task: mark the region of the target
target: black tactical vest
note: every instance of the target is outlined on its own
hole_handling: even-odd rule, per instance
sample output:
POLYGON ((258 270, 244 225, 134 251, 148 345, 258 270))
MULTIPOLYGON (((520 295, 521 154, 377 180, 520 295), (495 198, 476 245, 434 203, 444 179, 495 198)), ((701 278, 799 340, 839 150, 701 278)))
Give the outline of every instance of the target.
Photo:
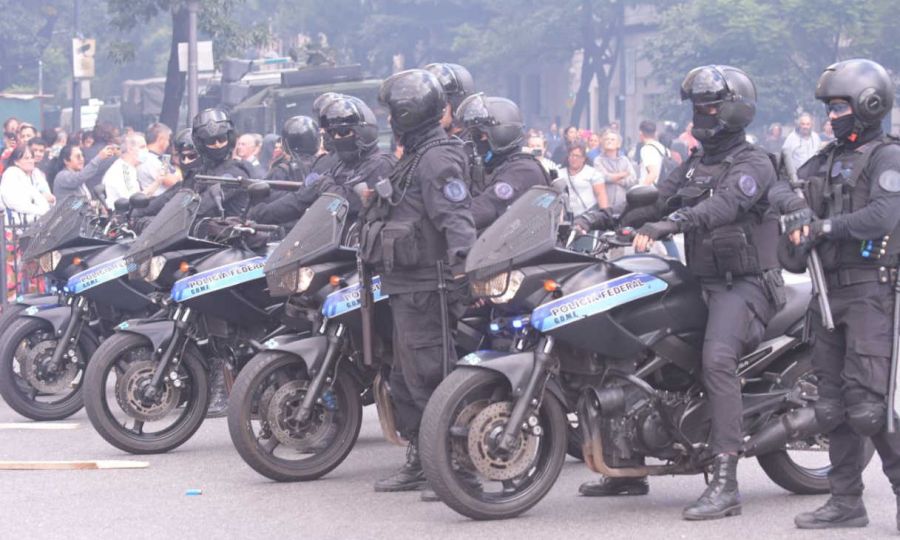
MULTIPOLYGON (((702 228, 685 233, 686 264, 695 276, 709 278, 718 277, 728 279, 744 275, 760 275, 766 270, 780 267, 776 251, 779 232, 777 216, 769 210, 765 193, 758 203, 747 212, 741 212, 735 222, 709 230, 702 228)), ((711 197, 719 187, 736 161, 749 156, 751 152, 766 152, 756 146, 745 144, 719 163, 705 164, 701 162, 702 151, 695 152, 690 158, 684 182, 672 200, 677 208, 692 207, 711 197)))
MULTIPOLYGON (((825 148, 800 169, 799 176, 806 181, 804 188, 806 197, 813 211, 818 217, 825 219, 858 211, 869 203, 871 181, 867 166, 876 148, 886 144, 899 144, 896 139, 883 136, 866 143, 855 149, 844 149, 832 144, 825 148)), ((900 261, 900 229, 883 238, 863 239, 830 239, 819 244, 818 250, 824 270, 854 267, 896 267, 900 261)))

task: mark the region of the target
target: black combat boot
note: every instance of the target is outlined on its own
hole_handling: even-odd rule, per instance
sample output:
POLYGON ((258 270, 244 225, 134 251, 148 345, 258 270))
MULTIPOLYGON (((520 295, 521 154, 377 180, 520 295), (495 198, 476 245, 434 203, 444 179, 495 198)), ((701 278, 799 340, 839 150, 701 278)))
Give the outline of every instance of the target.
POLYGON ((228 397, 228 391, 225 378, 225 372, 228 367, 224 361, 216 359, 213 363, 212 369, 210 374, 209 385, 210 400, 206 416, 208 418, 219 418, 227 415, 228 397))
POLYGON ((715 457, 713 476, 705 491, 698 500, 683 511, 683 519, 688 520, 707 520, 718 519, 730 516, 740 515, 742 511, 736 475, 738 456, 730 454, 720 454, 715 457))
POLYGON ((407 449, 406 462, 397 472, 386 478, 379 480, 375 483, 375 492, 389 492, 412 491, 422 488, 426 482, 424 472, 421 465, 417 444, 418 436, 413 436, 407 439, 411 441, 407 449))
POLYGON ((600 479, 584 483, 579 488, 579 493, 584 496, 589 497, 616 496, 623 496, 646 495, 649 491, 649 485, 647 477, 627 478, 601 477, 600 479))
POLYGON ((851 528, 864 527, 869 523, 864 503, 861 496, 832 496, 823 506, 811 512, 801 513, 795 517, 795 525, 801 529, 851 528))

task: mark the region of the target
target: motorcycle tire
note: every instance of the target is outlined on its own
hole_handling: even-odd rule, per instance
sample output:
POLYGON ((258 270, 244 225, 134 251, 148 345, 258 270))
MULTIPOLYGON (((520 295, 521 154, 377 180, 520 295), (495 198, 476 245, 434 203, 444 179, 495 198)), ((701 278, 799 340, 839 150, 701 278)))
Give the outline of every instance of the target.
MULTIPOLYGON (((545 394, 538 415, 538 421, 543 431, 538 444, 538 458, 526 465, 527 485, 521 490, 515 485, 516 492, 506 490, 506 482, 501 493, 475 495, 455 471, 451 436, 451 428, 457 420, 458 411, 476 403, 478 395, 495 396, 497 390, 505 388, 508 396, 510 392, 508 381, 498 373, 481 369, 457 368, 441 383, 428 402, 421 425, 419 438, 421 459, 429 485, 443 502, 459 513, 476 520, 491 520, 512 518, 528 510, 542 500, 558 479, 566 456, 568 422, 563 405, 550 393, 545 394)), ((491 404, 498 404, 490 397, 491 404)))
MULTIPOLYGON (((107 395, 108 379, 116 364, 132 352, 145 351, 153 359, 153 346, 145 336, 128 333, 117 333, 105 340, 98 348, 86 370, 84 385, 84 399, 86 412, 95 430, 108 442, 115 447, 133 454, 153 454, 167 452, 185 443, 199 428, 205 418, 210 397, 207 371, 201 360, 202 356, 191 342, 184 348, 179 370, 183 368, 190 393, 177 401, 177 409, 183 409, 176 422, 167 428, 155 433, 144 433, 141 428, 127 428, 114 415, 111 406, 121 407, 115 398, 110 402, 107 395)), ((126 412, 131 419, 136 419, 126 412)))
MULTIPOLYGON (((14 371, 14 363, 18 362, 16 355, 22 342, 38 332, 53 335, 53 328, 47 321, 31 317, 15 317, 16 311, 4 311, 4 315, 0 317, 0 325, 7 323, 0 334, 0 395, 9 406, 20 415, 36 421, 58 421, 69 417, 81 409, 83 405, 82 397, 85 369, 81 367, 72 380, 72 390, 62 395, 59 399, 51 401, 41 401, 36 399, 39 391, 35 390, 26 395, 26 382, 14 371), (4 320, 9 313, 10 319, 4 320)), ((78 356, 88 362, 98 346, 86 333, 81 333, 78 345, 78 356)))
MULTIPOLYGON (((786 490, 801 495, 811 495, 826 494, 830 492, 830 487, 827 476, 831 466, 815 467, 806 467, 793 459, 786 449, 757 456, 757 460, 766 475, 776 484, 786 490)), ((792 385, 801 379, 812 376, 813 370, 811 358, 811 352, 807 347, 784 359, 783 364, 786 368, 779 383, 782 387, 792 385)), ((873 457, 875 449, 870 439, 866 439, 863 461, 865 467, 873 457)))
MULTIPOLYGON (((247 464, 261 475, 280 482, 310 481, 319 478, 330 472, 342 463, 355 445, 362 423, 362 407, 359 386, 349 373, 339 370, 332 386, 337 411, 346 413, 327 444, 309 453, 311 457, 298 460, 293 460, 274 455, 274 446, 270 452, 261 446, 259 436, 253 431, 252 422, 264 413, 255 410, 259 405, 259 397, 268 382, 283 368, 306 375, 306 364, 295 355, 266 353, 255 357, 241 370, 232 389, 228 413, 228 425, 231 438, 238 452, 247 464)), ((297 382, 296 379, 285 383, 297 382)))

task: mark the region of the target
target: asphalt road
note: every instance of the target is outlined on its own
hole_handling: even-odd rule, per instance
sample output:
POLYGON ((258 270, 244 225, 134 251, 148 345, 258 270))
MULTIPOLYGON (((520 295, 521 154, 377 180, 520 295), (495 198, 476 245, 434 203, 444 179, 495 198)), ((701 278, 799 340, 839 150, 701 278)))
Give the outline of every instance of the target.
MULTIPOLYGON (((372 483, 402 463, 404 451, 382 440, 373 408, 369 406, 358 445, 342 465, 323 480, 302 484, 277 484, 261 477, 244 464, 232 447, 224 419, 208 420, 191 441, 168 455, 133 457, 112 448, 93 431, 83 411, 71 418, 78 429, 50 431, 0 428, 0 460, 145 459, 152 465, 142 470, 32 471, 0 471, 0 538, 135 538, 271 538, 336 539, 359 538, 517 538, 665 539, 698 538, 860 538, 896 536, 894 498, 875 458, 865 475, 869 488, 866 499, 872 523, 866 529, 822 532, 798 531, 793 526, 793 515, 824 503, 825 496, 804 497, 788 494, 769 481, 754 460, 744 463, 739 472, 744 504, 744 516, 703 523, 682 522, 680 510, 703 490, 703 477, 655 477, 649 496, 600 500, 576 496, 578 484, 593 477, 583 464, 570 459, 552 492, 537 506, 519 518, 502 522, 475 522, 459 516, 441 503, 420 503, 417 493, 375 494, 372 483), (185 496, 188 489, 203 489, 202 496, 185 496)), ((25 422, 0 401, 0 423, 25 422)))

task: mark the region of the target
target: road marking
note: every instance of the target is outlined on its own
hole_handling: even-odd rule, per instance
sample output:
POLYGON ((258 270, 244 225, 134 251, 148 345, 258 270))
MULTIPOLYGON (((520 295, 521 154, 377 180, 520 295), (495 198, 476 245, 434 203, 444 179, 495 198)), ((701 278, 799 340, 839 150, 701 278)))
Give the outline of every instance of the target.
POLYGON ((140 461, 118 460, 96 460, 92 461, 0 461, 0 470, 84 470, 107 469, 128 469, 149 468, 149 462, 140 461))
POLYGON ((79 423, 39 422, 29 423, 21 422, 15 422, 11 423, 0 423, 0 430, 67 430, 78 429, 79 423))

